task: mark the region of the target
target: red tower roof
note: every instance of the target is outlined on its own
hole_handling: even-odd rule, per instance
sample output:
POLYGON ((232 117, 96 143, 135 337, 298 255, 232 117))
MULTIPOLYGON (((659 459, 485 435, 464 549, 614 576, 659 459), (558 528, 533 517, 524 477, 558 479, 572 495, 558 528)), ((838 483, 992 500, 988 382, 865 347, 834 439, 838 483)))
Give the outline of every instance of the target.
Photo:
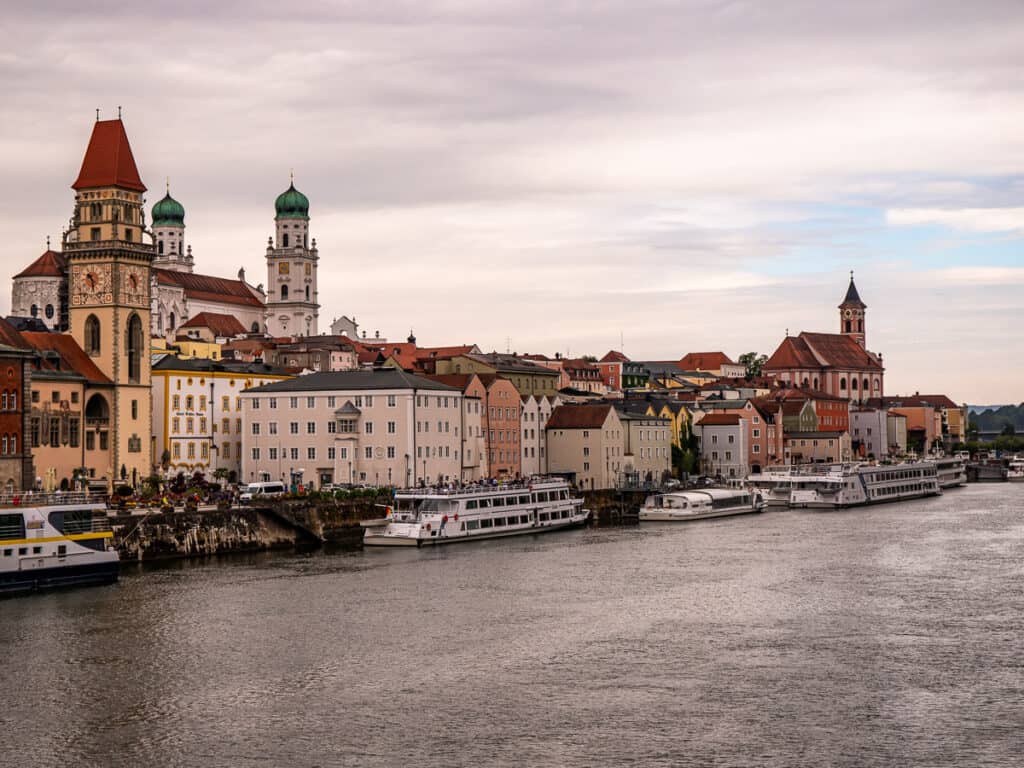
POLYGON ((99 187, 114 186, 139 192, 145 192, 146 188, 141 180, 122 121, 118 119, 96 122, 87 148, 79 174, 72 186, 75 190, 99 187))

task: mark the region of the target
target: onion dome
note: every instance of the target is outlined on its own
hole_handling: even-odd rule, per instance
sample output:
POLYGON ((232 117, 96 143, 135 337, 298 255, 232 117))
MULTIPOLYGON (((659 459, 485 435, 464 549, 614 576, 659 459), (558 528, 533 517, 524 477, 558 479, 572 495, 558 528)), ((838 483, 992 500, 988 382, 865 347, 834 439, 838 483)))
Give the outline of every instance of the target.
POLYGON ((152 211, 152 226, 156 227, 163 226, 176 226, 183 227, 185 212, 183 206, 177 201, 171 197, 168 191, 163 198, 154 205, 152 211))
POLYGON ((288 189, 276 198, 275 202, 276 218, 308 219, 309 201, 307 197, 296 189, 292 182, 288 189))

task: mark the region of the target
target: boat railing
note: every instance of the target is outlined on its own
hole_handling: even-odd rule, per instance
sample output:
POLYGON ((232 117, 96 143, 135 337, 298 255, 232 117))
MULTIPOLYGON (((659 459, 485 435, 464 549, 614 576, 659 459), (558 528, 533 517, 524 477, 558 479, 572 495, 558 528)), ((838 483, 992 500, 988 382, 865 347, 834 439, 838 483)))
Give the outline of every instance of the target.
POLYGON ((14 508, 21 507, 78 505, 87 504, 102 504, 106 502, 106 496, 79 492, 46 492, 26 491, 24 492, 11 492, 0 494, 0 507, 14 508))
POLYGON ((421 495, 454 496, 489 494, 499 494, 513 491, 530 490, 536 485, 544 483, 558 482, 549 478, 539 478, 529 482, 521 482, 501 483, 494 485, 484 483, 455 486, 444 485, 440 486, 426 486, 418 488, 409 488, 396 491, 396 497, 405 497, 421 495))

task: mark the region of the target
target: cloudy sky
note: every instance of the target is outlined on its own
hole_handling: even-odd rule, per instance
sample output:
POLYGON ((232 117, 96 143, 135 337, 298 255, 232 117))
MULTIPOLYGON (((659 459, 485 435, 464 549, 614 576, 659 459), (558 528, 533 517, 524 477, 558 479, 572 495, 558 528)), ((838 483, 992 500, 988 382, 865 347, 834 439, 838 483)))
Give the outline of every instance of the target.
POLYGON ((28 2, 5 14, 5 44, 0 53, 3 254, 0 275, 5 281, 43 251, 47 234, 57 240, 72 211, 71 190, 98 106, 108 119, 120 106, 152 205, 170 176, 172 194, 186 207, 187 234, 200 272, 265 281, 263 250, 272 231, 273 203, 294 168, 296 185, 311 198, 311 230, 320 247, 321 321, 353 314, 365 330, 403 339, 412 327, 422 345, 475 342, 485 349, 599 355, 621 346, 632 359, 674 359, 689 351, 772 352, 786 332, 838 330, 837 308, 852 269, 868 309, 868 347, 886 356, 888 392, 940 392, 976 404, 1024 400, 1024 3, 1009 2, 719 2, 711 0, 480 1, 224 2, 124 3, 28 2))

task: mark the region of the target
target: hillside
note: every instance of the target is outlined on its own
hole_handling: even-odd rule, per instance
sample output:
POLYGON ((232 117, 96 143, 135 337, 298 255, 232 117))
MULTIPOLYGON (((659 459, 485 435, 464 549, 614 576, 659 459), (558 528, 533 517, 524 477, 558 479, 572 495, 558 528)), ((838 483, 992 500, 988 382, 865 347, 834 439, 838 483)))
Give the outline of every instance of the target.
POLYGON ((1017 405, 1008 405, 996 407, 991 407, 979 413, 972 413, 971 420, 981 432, 999 432, 1008 424, 1012 425, 1018 434, 1024 433, 1024 403, 1017 405))

